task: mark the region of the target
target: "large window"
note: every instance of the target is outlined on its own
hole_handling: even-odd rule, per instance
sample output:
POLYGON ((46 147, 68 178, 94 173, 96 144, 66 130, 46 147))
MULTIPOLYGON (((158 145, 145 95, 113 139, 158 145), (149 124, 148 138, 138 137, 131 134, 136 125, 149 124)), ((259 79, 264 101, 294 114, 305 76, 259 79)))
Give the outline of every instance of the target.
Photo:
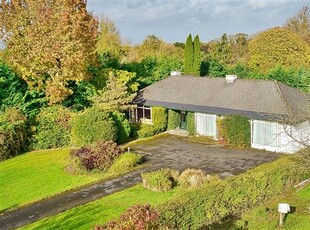
POLYGON ((216 137, 216 115, 207 114, 201 113, 196 113, 196 125, 197 133, 200 135, 216 137))
POLYGON ((253 133, 253 137, 252 141, 254 144, 265 145, 265 146, 278 147, 278 137, 279 139, 278 125, 279 124, 270 122, 262 121, 253 121, 253 127, 252 125, 253 133))
POLYGON ((139 121, 143 123, 151 123, 151 108, 146 106, 138 106, 137 109, 137 121, 139 121))

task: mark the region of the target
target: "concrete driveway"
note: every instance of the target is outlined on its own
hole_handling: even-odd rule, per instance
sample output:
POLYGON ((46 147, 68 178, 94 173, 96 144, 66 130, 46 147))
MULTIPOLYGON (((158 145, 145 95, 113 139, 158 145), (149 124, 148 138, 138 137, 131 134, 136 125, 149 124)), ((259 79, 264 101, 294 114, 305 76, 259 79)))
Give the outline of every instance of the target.
POLYGON ((130 147, 137 152, 146 156, 146 158, 153 168, 163 168, 165 167, 177 169, 181 171, 188 168, 197 168, 202 169, 209 174, 218 174, 222 177, 238 174, 263 163, 272 161, 278 158, 281 154, 253 149, 247 150, 241 150, 229 149, 221 146, 213 145, 208 145, 191 142, 185 137, 166 134, 164 134, 152 139, 142 141, 138 141, 131 144, 130 147))

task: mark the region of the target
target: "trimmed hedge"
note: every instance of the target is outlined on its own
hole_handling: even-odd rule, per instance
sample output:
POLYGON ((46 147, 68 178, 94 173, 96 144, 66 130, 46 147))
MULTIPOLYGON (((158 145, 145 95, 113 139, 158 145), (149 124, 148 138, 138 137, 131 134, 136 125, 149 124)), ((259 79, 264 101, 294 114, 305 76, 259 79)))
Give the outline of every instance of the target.
POLYGON ((138 138, 144 138, 153 136, 157 133, 153 125, 149 124, 142 124, 141 123, 140 128, 137 132, 138 138))
POLYGON ((233 147, 241 149, 250 147, 251 145, 251 130, 250 123, 246 117, 244 117, 236 115, 232 115, 224 118, 217 121, 218 126, 220 135, 224 140, 225 142, 233 147))
POLYGON ((195 116, 193 112, 189 112, 187 115, 187 128, 190 136, 192 136, 196 135, 195 119, 195 116))
POLYGON ((13 157, 19 154, 24 150, 28 140, 27 137, 28 131, 27 118, 16 108, 10 108, 5 111, 0 113, 0 161, 13 157))
POLYGON ((175 130, 176 128, 180 126, 181 122, 181 117, 180 113, 173 110, 169 110, 168 113, 168 125, 167 129, 170 130, 175 130))
POLYGON ((159 133, 165 131, 167 127, 167 110, 165 108, 161 107, 152 107, 152 122, 156 133, 159 133))
POLYGON ((117 137, 116 141, 118 144, 122 144, 126 142, 128 142, 131 131, 131 129, 129 121, 126 119, 125 114, 117 112, 114 112, 113 115, 113 119, 116 125, 117 129, 117 137))
POLYGON ((117 128, 113 119, 110 114, 101 109, 97 107, 93 107, 88 109, 78 115, 74 120, 72 129, 71 136, 72 141, 75 146, 83 146, 94 143, 99 140, 111 140, 115 141, 117 138, 117 128))
MULTIPOLYGON (((282 192, 286 189, 290 188, 305 177, 306 172, 301 170, 296 170, 297 165, 301 163, 294 156, 285 156, 271 163, 264 164, 237 176, 223 180, 216 180, 206 184, 203 188, 186 192, 179 198, 169 202, 159 208, 160 214, 160 221, 163 226, 168 226, 169 229, 204 229, 213 224, 218 223, 228 218, 240 216, 241 213, 251 208, 255 205, 273 196, 282 192)), ((309 175, 309 171, 306 173, 309 175)))
POLYGON ((52 107, 43 108, 40 112, 36 118, 36 131, 33 138, 32 149, 42 149, 57 148, 67 146, 70 144, 71 123, 71 119, 73 114, 70 110, 64 107, 60 106, 54 106, 52 107))

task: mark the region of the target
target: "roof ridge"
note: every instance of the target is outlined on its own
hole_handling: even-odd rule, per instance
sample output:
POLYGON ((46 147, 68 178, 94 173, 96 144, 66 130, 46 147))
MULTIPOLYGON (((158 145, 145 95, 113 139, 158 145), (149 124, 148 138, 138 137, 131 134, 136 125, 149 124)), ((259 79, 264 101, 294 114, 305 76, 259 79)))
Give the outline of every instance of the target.
POLYGON ((276 86, 277 90, 279 93, 282 100, 283 101, 285 106, 288 110, 290 116, 293 117, 294 117, 292 110, 283 93, 281 87, 280 89, 279 82, 276 80, 273 81, 276 86))

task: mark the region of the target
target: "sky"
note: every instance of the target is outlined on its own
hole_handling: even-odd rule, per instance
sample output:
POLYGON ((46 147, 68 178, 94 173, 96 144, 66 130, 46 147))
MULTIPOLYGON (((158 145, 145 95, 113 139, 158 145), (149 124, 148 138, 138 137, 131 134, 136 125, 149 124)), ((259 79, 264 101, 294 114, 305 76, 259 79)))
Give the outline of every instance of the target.
POLYGON ((310 5, 310 0, 88 0, 88 9, 98 16, 104 15, 110 17, 114 22, 120 31, 122 38, 129 41, 134 44, 142 42, 148 35, 154 35, 168 42, 184 42, 190 32, 194 37, 197 33, 202 41, 206 42, 221 37, 222 33, 233 34, 241 32, 252 35, 271 27, 282 26, 286 20, 296 14, 303 6, 310 5))

